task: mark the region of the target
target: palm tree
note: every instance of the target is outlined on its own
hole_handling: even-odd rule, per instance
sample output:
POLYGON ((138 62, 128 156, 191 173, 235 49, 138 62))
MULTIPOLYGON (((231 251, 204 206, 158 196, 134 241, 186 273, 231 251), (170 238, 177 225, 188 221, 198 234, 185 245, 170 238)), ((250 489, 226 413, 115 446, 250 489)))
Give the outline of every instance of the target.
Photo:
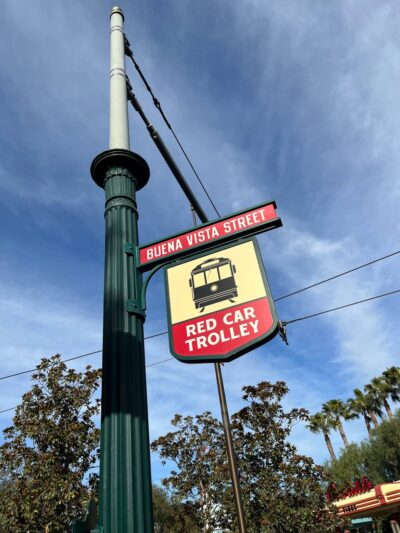
POLYGON ((365 385, 364 389, 370 397, 374 398, 376 403, 384 406, 387 414, 389 418, 393 418, 393 414, 388 403, 387 399, 391 393, 392 388, 390 384, 386 382, 382 376, 380 377, 374 377, 369 384, 365 385))
POLYGON ((381 377, 388 387, 388 394, 393 402, 400 402, 400 367, 393 366, 387 369, 383 372, 381 377))
POLYGON ((369 384, 364 386, 364 391, 370 416, 375 427, 375 428, 379 428, 379 423, 377 417, 383 418, 383 412, 381 408, 383 404, 382 398, 379 395, 377 391, 375 391, 373 387, 368 387, 369 384))
POLYGON ((373 398, 369 395, 364 393, 359 389, 357 388, 353 390, 355 398, 350 398, 347 402, 350 416, 354 418, 358 418, 361 414, 363 416, 367 429, 369 435, 371 435, 371 421, 372 421, 376 429, 379 425, 375 414, 381 414, 382 412, 378 406, 373 398))
POLYGON ((332 421, 334 429, 338 429, 343 441, 346 448, 349 448, 349 443, 341 421, 341 418, 348 421, 351 417, 349 410, 348 405, 341 400, 333 399, 323 404, 322 409, 323 413, 332 421))
POLYGON ((336 461, 336 457, 330 438, 329 433, 332 428, 332 420, 326 416, 322 412, 318 412, 311 416, 310 415, 309 423, 307 427, 311 432, 316 433, 323 433, 325 439, 326 445, 330 454, 332 461, 336 461))

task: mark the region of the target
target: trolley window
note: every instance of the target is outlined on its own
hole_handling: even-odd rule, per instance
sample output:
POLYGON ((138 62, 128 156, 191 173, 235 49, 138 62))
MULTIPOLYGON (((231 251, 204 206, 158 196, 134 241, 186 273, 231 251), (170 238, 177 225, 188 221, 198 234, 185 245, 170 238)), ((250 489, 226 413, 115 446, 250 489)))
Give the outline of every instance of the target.
POLYGON ((219 273, 221 281, 223 279, 225 279, 231 277, 232 277, 232 272, 230 264, 224 264, 219 267, 219 273))
POLYGON ((200 272, 193 275, 193 280, 194 286, 195 288, 203 286, 206 284, 205 276, 204 272, 200 272))
POLYGON ((206 276, 207 284, 219 281, 218 270, 218 268, 216 267, 206 271, 206 276))

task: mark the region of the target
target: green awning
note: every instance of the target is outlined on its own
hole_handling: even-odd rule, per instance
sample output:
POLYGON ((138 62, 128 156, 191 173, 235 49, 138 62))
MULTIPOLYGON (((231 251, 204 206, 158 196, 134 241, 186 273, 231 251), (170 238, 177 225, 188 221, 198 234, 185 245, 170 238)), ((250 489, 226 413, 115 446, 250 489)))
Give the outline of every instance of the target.
POLYGON ((352 520, 350 525, 349 526, 350 529, 352 530, 356 529, 360 529, 373 523, 373 522, 372 518, 366 517, 365 518, 361 518, 355 519, 352 520))

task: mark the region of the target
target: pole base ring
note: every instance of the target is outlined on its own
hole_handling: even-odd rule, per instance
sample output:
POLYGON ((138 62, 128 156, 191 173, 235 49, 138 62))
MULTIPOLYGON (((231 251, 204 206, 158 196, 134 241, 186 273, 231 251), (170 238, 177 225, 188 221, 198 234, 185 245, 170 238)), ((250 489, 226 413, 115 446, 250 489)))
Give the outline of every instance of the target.
POLYGON ((119 148, 105 151, 96 156, 92 162, 90 169, 91 175, 96 184, 103 189, 107 171, 113 168, 121 167, 129 171, 132 175, 136 183, 136 190, 142 189, 147 183, 150 176, 150 170, 148 165, 142 157, 135 153, 125 149, 117 149, 119 148))

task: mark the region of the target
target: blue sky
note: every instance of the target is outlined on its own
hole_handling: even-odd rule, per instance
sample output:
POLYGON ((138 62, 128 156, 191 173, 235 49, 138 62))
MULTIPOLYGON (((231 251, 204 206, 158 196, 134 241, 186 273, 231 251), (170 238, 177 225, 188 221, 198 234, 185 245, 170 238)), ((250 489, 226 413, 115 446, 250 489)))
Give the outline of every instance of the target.
MULTIPOLYGON (((400 40, 398 31, 400 14, 396 1, 300 1, 296 0, 203 2, 140 0, 120 3, 126 17, 125 28, 135 55, 222 215, 275 198, 284 226, 258 238, 274 296, 279 296, 398 249, 400 183, 397 178, 400 166, 400 110, 398 103, 400 40)), ((0 21, 0 101, 2 121, 0 132, 0 330, 1 340, 0 375, 32 368, 41 357, 60 352, 65 358, 101 348, 104 232, 103 193, 90 179, 89 166, 94 156, 108 147, 109 2, 94 0, 84 2, 5 0, 0 21)), ((350 398, 353 389, 397 362, 399 296, 391 297, 288 326, 289 347, 278 339, 223 367, 230 412, 241 407, 241 386, 265 380, 285 380, 291 388, 285 405, 306 407, 313 413, 329 398, 350 398)), ((211 410, 220 417, 213 366, 187 366, 173 360, 147 369, 151 437, 167 432, 174 413, 193 414, 211 410)), ((134 112, 130 113, 131 147, 149 162, 152 180, 139 194, 140 238, 145 243, 192 226, 190 208, 134 112)), ((276 304, 281 320, 287 320, 400 288, 399 257, 393 258, 276 304)), ((161 134, 211 218, 214 213, 129 63, 128 72, 139 100, 161 134)), ((166 314, 161 273, 150 281, 146 335, 166 330, 166 314)), ((298 424, 292 436, 300 451, 311 455, 319 462, 327 458, 323 440, 298 424)), ((29 375, 1 382, 0 410, 16 405, 30 383, 29 375)), ((168 357, 168 339, 160 337, 147 342, 146 357, 148 364, 168 357)), ((359 440, 367 435, 361 422, 346 423, 350 439, 359 440)), ((73 366, 100 365, 100 357, 95 355, 73 366)), ((152 460, 155 481, 164 474, 156 456, 152 460)), ((12 413, 0 414, 0 428, 7 427, 12 413)), ((340 437, 332 437, 337 450, 340 437)))

